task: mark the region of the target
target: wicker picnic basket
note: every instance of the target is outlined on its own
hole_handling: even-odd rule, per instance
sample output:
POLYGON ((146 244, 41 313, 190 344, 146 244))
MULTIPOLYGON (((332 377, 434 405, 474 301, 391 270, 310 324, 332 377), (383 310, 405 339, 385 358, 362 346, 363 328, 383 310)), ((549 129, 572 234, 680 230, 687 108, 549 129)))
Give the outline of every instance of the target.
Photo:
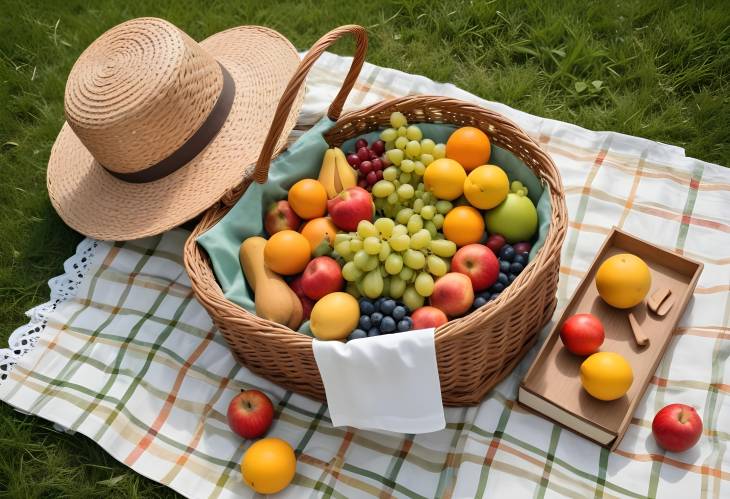
POLYGON ((388 126, 390 113, 397 110, 405 114, 409 122, 435 122, 474 126, 486 132, 495 144, 512 152, 529 167, 549 190, 552 206, 552 217, 544 246, 519 276, 498 298, 465 317, 453 320, 436 330, 435 341, 443 404, 452 406, 477 404, 491 388, 506 376, 535 342, 537 333, 550 319, 555 307, 561 248, 566 228, 566 209, 560 176, 550 157, 529 137, 513 123, 500 115, 476 105, 453 99, 434 96, 410 96, 388 100, 340 117, 341 110, 363 64, 367 45, 366 31, 360 26, 343 26, 327 34, 316 43, 302 61, 283 94, 253 176, 207 211, 186 243, 184 258, 194 291, 198 299, 208 311, 239 360, 254 372, 288 389, 321 400, 325 400, 325 392, 312 350, 312 338, 281 325, 258 317, 226 299, 216 279, 207 254, 196 242, 196 238, 219 221, 240 197, 252 180, 265 183, 272 154, 290 107, 312 65, 325 49, 344 34, 353 34, 357 43, 356 55, 341 89, 328 110, 328 116, 337 123, 325 135, 325 139, 332 147, 367 132, 388 126))

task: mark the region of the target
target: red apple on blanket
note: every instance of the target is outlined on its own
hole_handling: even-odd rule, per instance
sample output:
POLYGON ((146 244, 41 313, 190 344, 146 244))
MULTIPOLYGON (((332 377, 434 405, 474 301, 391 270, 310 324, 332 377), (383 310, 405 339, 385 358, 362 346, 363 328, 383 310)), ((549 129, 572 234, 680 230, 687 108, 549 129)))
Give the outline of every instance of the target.
POLYGON ((689 449, 697 443, 701 436, 703 428, 703 424, 701 418, 693 407, 683 404, 670 404, 661 409, 654 418, 652 424, 652 432, 658 445, 668 451, 675 452, 682 452, 689 449))
POLYGON ((280 200, 280 201, 272 203, 266 211, 264 219, 264 229, 270 236, 278 232, 285 230, 292 230, 297 231, 301 223, 301 219, 294 211, 286 200, 280 200))
POLYGON ((295 279, 289 283, 289 286, 299 298, 302 305, 303 311, 303 316, 304 320, 309 320, 311 313, 313 306, 314 308, 315 301, 308 297, 305 293, 302 284, 302 274, 295 279))
POLYGON ((411 316, 413 330, 432 328, 436 328, 448 322, 448 319, 444 312, 437 308, 432 306, 423 306, 414 311, 411 316))
POLYGON ((456 272, 449 272, 437 280, 434 286, 433 292, 430 298, 430 304, 443 312, 450 317, 456 317, 461 315, 468 311, 474 300, 474 294, 470 278, 464 274, 456 272))
POLYGON ((313 300, 317 300, 328 294, 336 292, 341 290, 344 284, 344 280, 342 276, 341 269, 337 261, 328 256, 320 256, 310 261, 307 265, 301 277, 301 286, 304 293, 307 297, 313 300))
POLYGON ((272 423, 274 414, 274 408, 270 399, 262 392, 258 390, 243 390, 232 399, 229 405, 227 413, 227 418, 230 428, 236 433, 242 437, 248 439, 258 438, 264 434, 268 430, 272 423))
POLYGON ((474 291, 481 291, 486 289, 493 285, 498 279, 500 266, 498 259, 490 248, 481 244, 469 244, 460 248, 454 255, 451 262, 451 270, 466 275, 470 278, 472 285, 474 291))
POLYGON ((371 194, 363 188, 357 186, 346 189, 327 202, 328 214, 336 226, 341 229, 347 231, 353 231, 357 230, 358 223, 362 220, 366 220, 371 221, 374 214, 374 206, 371 194))

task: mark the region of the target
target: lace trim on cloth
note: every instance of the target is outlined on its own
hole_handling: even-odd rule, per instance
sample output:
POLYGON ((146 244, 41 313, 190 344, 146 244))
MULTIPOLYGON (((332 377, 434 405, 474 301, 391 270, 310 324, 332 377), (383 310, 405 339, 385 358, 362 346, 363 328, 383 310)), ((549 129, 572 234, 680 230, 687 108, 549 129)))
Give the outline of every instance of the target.
POLYGON ((76 253, 64 262, 64 273, 49 280, 50 294, 50 300, 27 311, 25 315, 29 317, 29 322, 15 330, 8 339, 9 348, 0 348, 0 384, 5 381, 16 363, 34 348, 47 323, 48 316, 55 311, 58 305, 74 297, 80 284, 93 260, 98 241, 86 238, 77 246, 76 253))

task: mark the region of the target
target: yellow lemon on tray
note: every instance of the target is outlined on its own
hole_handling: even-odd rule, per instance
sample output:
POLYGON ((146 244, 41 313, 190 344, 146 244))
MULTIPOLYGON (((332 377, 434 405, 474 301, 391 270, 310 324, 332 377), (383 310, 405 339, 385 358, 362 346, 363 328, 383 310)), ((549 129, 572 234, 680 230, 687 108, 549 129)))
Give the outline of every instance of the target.
POLYGON ((465 171, 461 164, 454 160, 443 158, 434 161, 427 166, 423 177, 425 189, 434 194, 437 198, 451 201, 457 198, 463 194, 464 184, 467 176, 465 171))
POLYGON ((262 494, 274 494, 286 488, 294 477, 296 470, 296 458, 292 448, 286 441, 276 438, 264 438, 253 443, 244 454, 241 463, 241 471, 244 482, 256 492, 262 494))
POLYGON ((486 210, 493 208, 500 204, 506 197, 509 192, 510 188, 509 180, 507 174, 499 167, 495 165, 484 165, 476 168, 469 173, 464 183, 464 195, 471 205, 477 208, 486 210))
POLYGON ((615 400, 624 396, 629 389, 633 381, 633 372, 630 365, 623 356, 614 352, 599 352, 590 356, 581 364, 580 373, 582 386, 589 394, 598 399, 605 401, 615 400))
POLYGON ((641 258, 629 253, 615 255, 605 260, 598 269, 595 280, 598 293, 605 302, 614 307, 623 309, 630 308, 642 302, 651 287, 651 274, 648 266, 641 258))

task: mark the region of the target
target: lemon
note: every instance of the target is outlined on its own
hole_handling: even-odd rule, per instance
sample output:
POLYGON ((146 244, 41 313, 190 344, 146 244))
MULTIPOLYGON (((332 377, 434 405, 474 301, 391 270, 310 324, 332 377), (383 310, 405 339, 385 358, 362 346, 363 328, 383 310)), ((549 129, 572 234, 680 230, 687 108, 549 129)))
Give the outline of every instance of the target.
POLYGON ((648 266, 642 259, 632 254, 625 253, 615 255, 605 260, 598 269, 595 280, 598 293, 605 302, 614 307, 623 309, 630 308, 642 302, 651 287, 651 274, 648 266))
POLYGON ((310 319, 310 327, 315 337, 321 340, 340 340, 345 338, 357 327, 360 315, 358 300, 349 294, 344 292, 334 292, 326 295, 316 302, 311 312, 310 319))
POLYGON ((428 165, 424 173, 423 179, 426 190, 432 192, 437 198, 447 200, 453 200, 459 197, 463 194, 464 184, 467 176, 465 170, 458 162, 451 159, 442 158, 434 161, 428 165))
POLYGON ((286 442, 277 438, 264 438, 253 443, 244 454, 241 463, 241 471, 244 481, 256 492, 262 494, 274 494, 286 488, 294 477, 296 470, 296 458, 292 447, 286 442))
POLYGON ((481 209, 490 209, 495 207, 501 203, 506 197, 510 189, 508 176, 500 167, 493 165, 484 165, 476 168, 470 172, 464 183, 464 195, 472 206, 481 209))
POLYGON ((581 364, 580 371, 582 386, 589 394, 598 399, 608 401, 620 398, 628 391, 633 381, 633 372, 630 365, 623 356, 614 352, 599 352, 590 356, 581 364))

